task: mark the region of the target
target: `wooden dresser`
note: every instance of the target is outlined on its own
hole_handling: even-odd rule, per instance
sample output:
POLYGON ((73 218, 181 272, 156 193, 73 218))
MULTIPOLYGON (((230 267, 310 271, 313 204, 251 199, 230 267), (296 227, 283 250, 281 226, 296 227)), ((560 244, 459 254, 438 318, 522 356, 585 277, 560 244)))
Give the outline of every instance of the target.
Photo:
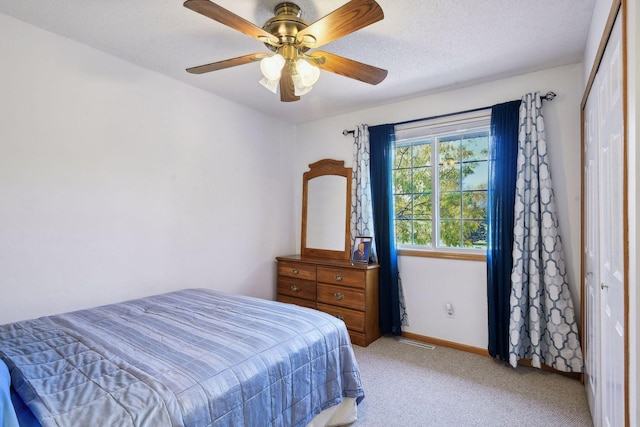
POLYGON ((347 327, 353 344, 366 346, 381 336, 379 324, 379 265, 352 264, 348 261, 334 260, 293 255, 289 256, 277 257, 277 300, 320 310, 330 314, 344 321, 347 327))

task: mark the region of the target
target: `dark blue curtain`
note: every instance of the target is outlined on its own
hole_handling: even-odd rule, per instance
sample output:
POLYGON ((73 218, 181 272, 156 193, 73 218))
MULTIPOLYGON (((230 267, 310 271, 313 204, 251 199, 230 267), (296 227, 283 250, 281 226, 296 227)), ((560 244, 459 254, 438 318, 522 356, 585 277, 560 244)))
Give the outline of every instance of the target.
POLYGON ((379 291, 380 303, 380 326, 383 334, 401 335, 401 322, 399 288, 399 275, 397 263, 397 253, 394 232, 394 222, 392 198, 392 150, 395 137, 393 124, 387 124, 369 127, 371 185, 375 240, 378 253, 378 261, 380 265, 380 287, 379 291))
POLYGON ((488 325, 489 339, 488 350, 491 356, 508 361, 509 353, 509 330, 512 259, 516 170, 518 143, 518 125, 520 100, 496 105, 492 107, 491 120, 491 138, 489 150, 488 215, 487 283, 488 305, 488 325))

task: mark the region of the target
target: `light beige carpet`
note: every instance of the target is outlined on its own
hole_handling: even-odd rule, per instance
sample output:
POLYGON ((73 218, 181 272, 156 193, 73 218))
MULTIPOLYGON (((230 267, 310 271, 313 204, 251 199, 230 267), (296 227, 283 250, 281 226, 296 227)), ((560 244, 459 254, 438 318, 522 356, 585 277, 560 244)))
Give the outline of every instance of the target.
POLYGON ((358 420, 352 427, 375 426, 526 426, 547 427, 592 426, 584 386, 577 380, 531 368, 520 367, 514 368, 486 357, 443 347, 431 350, 401 342, 396 338, 383 337, 365 348, 353 346, 360 367, 365 396, 358 408, 358 420))

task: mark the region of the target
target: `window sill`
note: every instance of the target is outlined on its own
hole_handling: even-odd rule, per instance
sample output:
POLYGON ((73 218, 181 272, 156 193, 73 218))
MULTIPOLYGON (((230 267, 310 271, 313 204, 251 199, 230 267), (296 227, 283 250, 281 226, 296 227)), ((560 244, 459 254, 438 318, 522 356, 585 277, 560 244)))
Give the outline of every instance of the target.
POLYGON ((432 251, 413 249, 398 249, 397 253, 400 256, 406 256, 421 257, 432 258, 449 259, 471 261, 477 261, 486 262, 486 253, 468 253, 454 252, 432 251))

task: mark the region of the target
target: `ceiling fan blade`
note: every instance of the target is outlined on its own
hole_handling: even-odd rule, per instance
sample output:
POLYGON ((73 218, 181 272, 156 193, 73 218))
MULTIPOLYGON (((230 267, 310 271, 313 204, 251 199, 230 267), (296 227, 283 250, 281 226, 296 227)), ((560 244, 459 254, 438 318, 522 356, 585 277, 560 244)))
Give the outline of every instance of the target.
POLYGON ((375 0, 352 0, 319 20, 311 24, 297 34, 297 40, 303 45, 312 48, 316 48, 356 31, 383 19, 384 15, 382 9, 375 0))
POLYGON ((260 53, 255 53, 246 55, 221 61, 189 68, 186 71, 193 74, 200 74, 232 67, 245 64, 252 62, 257 61, 268 55, 260 53))
POLYGON ((317 58, 317 66, 324 70, 374 85, 376 85, 381 82, 386 78, 388 71, 383 69, 323 51, 316 51, 309 55, 312 58, 317 58))
POLYGON ((280 94, 282 102, 292 102, 300 100, 300 97, 295 95, 295 88, 292 77, 292 72, 295 65, 290 61, 283 67, 280 82, 280 94))
POLYGON ((194 11, 219 22, 227 26, 243 33, 260 41, 278 45, 279 41, 278 38, 252 23, 227 10, 208 0, 188 0, 184 2, 184 6, 194 11))

